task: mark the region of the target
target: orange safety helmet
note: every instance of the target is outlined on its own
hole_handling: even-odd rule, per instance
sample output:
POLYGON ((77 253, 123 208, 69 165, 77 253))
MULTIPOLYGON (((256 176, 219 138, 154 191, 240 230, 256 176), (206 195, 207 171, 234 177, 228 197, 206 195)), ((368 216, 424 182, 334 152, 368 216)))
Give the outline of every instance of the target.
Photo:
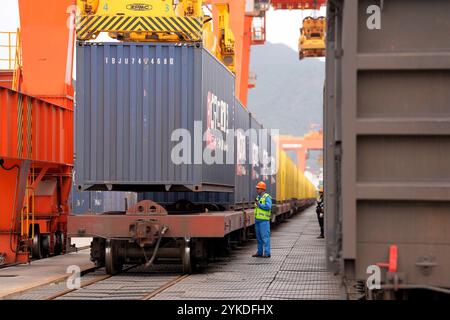
POLYGON ((266 190, 266 183, 262 181, 261 181, 257 183, 256 187, 257 189, 261 189, 266 190))

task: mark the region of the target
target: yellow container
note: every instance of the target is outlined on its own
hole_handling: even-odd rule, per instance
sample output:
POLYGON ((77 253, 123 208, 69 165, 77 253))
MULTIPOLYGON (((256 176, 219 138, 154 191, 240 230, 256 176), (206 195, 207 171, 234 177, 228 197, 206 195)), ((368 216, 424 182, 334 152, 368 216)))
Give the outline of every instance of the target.
POLYGON ((295 163, 283 150, 279 149, 278 154, 279 168, 276 177, 276 199, 281 202, 292 199, 316 199, 317 191, 315 187, 304 175, 298 168, 295 163))

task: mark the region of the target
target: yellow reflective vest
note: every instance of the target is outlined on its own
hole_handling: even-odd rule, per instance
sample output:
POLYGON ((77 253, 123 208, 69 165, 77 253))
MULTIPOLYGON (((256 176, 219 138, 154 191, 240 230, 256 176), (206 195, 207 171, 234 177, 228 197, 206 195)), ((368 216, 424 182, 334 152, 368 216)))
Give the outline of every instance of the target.
POLYGON ((270 220, 271 212, 271 210, 265 210, 261 208, 258 206, 258 202, 263 205, 266 204, 266 199, 271 196, 267 193, 265 193, 261 196, 256 198, 255 209, 254 208, 255 217, 256 219, 265 220, 270 220))

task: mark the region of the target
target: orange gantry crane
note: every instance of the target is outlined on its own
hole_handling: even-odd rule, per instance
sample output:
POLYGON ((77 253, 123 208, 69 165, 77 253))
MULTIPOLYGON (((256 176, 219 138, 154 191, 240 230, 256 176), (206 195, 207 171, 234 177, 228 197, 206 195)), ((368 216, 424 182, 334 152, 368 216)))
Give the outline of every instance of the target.
POLYGON ((235 37, 235 58, 236 90, 236 95, 245 107, 247 104, 248 90, 255 86, 254 80, 255 76, 249 77, 250 73, 249 67, 250 63, 250 49, 252 45, 263 45, 265 41, 266 27, 265 13, 271 5, 276 10, 312 9, 317 10, 322 6, 326 5, 326 0, 249 0, 242 1, 230 0, 205 0, 205 3, 228 3, 230 12, 230 22, 231 28, 235 37))
POLYGON ((287 151, 293 150, 296 152, 297 160, 297 164, 302 173, 306 168, 306 161, 308 157, 308 153, 313 150, 323 150, 323 133, 320 129, 320 131, 314 131, 310 132, 302 137, 298 137, 289 135, 282 135, 278 137, 278 142, 282 150, 287 151))
MULTIPOLYGON (((72 63, 73 55, 75 0, 47 0, 46 5, 34 0, 19 0, 20 23, 21 27, 17 43, 6 43, 9 47, 13 46, 15 50, 13 67, 9 64, 6 70, 1 70, 0 96, 0 265, 7 265, 29 261, 30 257, 39 258, 52 254, 61 254, 65 249, 67 216, 69 212, 68 198, 71 186, 71 174, 73 163, 73 106, 72 63)), ((10 56, 4 59, 12 60, 10 56)))

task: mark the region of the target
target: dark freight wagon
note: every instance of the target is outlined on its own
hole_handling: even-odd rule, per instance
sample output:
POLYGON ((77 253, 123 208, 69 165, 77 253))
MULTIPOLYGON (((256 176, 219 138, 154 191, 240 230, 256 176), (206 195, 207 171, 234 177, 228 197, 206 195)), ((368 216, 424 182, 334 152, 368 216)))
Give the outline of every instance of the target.
POLYGON ((205 49, 198 45, 139 43, 77 43, 77 108, 76 123, 77 141, 76 148, 78 189, 99 190, 153 191, 219 191, 234 192, 234 165, 225 163, 228 151, 225 142, 227 130, 234 127, 234 75, 205 49), (223 163, 205 165, 207 155, 212 155, 213 160, 223 159, 223 163), (223 136, 222 141, 212 134, 202 137, 208 129, 223 136))
POLYGON ((426 289, 443 292, 450 287, 450 49, 450 2, 442 0, 422 1, 385 1, 379 17, 380 27, 375 29, 369 11, 376 15, 376 1, 342 1, 328 1, 328 21, 324 128, 325 132, 325 218, 327 233, 327 260, 333 268, 349 279, 365 282, 377 267, 381 268, 381 292, 392 298, 394 292, 401 293, 408 289, 426 289))

